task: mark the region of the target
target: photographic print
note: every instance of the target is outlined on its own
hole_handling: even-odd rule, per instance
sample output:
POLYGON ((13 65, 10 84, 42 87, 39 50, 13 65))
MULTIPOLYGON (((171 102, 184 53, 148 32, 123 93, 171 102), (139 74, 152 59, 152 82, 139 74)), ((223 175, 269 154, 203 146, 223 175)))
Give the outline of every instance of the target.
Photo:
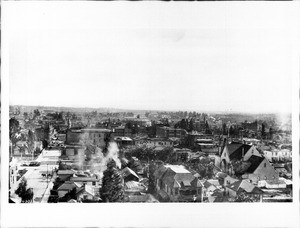
POLYGON ((276 41, 277 31, 201 29, 139 29, 105 30, 63 30, 25 31, 25 39, 16 33, 11 42, 10 59, 10 199, 16 203, 117 202, 192 202, 203 203, 226 202, 292 202, 292 169, 291 80, 289 71, 288 48, 281 37, 276 41))
POLYGON ((246 221, 249 226, 271 227, 275 225, 292 225, 297 222, 295 209, 298 202, 298 184, 295 169, 298 163, 295 126, 295 70, 297 66, 295 47, 295 32, 289 24, 294 18, 289 10, 276 9, 272 17, 265 18, 265 10, 256 10, 256 18, 247 17, 246 8, 231 14, 222 7, 212 13, 204 7, 160 7, 121 5, 96 5, 92 8, 82 4, 67 12, 68 6, 48 3, 42 6, 11 7, 9 16, 4 13, 4 70, 3 93, 6 98, 0 103, 4 108, 0 113, 6 117, 1 125, 5 130, 1 140, 5 149, 3 189, 5 224, 45 226, 45 221, 49 221, 46 226, 77 226, 84 219, 84 226, 131 226, 142 223, 151 226, 189 225, 211 227, 226 220, 226 224, 243 227, 248 213, 257 219, 246 221), (35 211, 39 214, 31 221, 26 221, 26 215, 35 211), (238 221, 227 219, 244 210, 238 221), (271 218, 279 218, 283 211, 285 218, 277 222, 271 218), (72 219, 62 218, 72 215, 72 219))

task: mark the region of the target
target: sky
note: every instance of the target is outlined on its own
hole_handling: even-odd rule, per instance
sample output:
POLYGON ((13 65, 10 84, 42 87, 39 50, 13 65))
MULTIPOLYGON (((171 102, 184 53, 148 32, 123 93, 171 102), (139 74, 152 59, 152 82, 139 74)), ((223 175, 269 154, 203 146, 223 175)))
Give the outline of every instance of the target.
POLYGON ((292 107, 292 47, 288 40, 288 35, 279 29, 245 29, 241 28, 229 29, 212 28, 208 29, 161 29, 157 28, 145 29, 141 28, 113 29, 23 29, 15 30, 10 33, 9 56, 9 81, 10 96, 9 101, 11 105, 34 105, 76 107, 105 107, 146 110, 175 110, 256 112, 290 112, 292 107))

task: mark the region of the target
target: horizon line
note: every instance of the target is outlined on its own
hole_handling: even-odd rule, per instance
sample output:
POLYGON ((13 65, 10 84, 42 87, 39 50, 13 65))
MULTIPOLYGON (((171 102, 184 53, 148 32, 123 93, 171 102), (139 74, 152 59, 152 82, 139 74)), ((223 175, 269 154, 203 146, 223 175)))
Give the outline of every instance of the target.
POLYGON ((38 107, 50 107, 57 108, 84 109, 114 109, 128 111, 141 111, 148 112, 146 111, 155 112, 189 112, 208 113, 212 113, 241 114, 250 114, 254 115, 265 114, 292 114, 292 112, 276 111, 278 112, 273 111, 263 112, 258 112, 260 111, 255 112, 247 111, 249 112, 244 111, 228 110, 212 110, 208 111, 202 110, 197 110, 187 109, 183 110, 177 109, 147 109, 141 108, 143 109, 131 108, 126 108, 106 107, 96 107, 72 106, 63 106, 43 105, 36 105, 16 104, 9 104, 9 106, 17 106, 38 107))

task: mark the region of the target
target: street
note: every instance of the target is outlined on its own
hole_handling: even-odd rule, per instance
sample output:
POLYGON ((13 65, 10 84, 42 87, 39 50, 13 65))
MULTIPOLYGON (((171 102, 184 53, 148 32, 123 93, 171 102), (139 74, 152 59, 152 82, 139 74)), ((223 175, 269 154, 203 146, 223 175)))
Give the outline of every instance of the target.
MULTIPOLYGON (((35 161, 42 163, 40 166, 32 167, 27 166, 21 168, 24 168, 28 170, 23 177, 27 180, 27 188, 33 188, 34 195, 33 198, 33 203, 47 202, 49 195, 50 190, 53 184, 55 176, 43 177, 42 174, 52 174, 55 168, 58 168, 58 162, 61 152, 58 150, 44 150, 38 157, 35 161)), ((20 202, 19 197, 13 192, 12 197, 16 202, 20 202)), ((16 185, 16 189, 17 187, 22 178, 21 178, 16 185)))

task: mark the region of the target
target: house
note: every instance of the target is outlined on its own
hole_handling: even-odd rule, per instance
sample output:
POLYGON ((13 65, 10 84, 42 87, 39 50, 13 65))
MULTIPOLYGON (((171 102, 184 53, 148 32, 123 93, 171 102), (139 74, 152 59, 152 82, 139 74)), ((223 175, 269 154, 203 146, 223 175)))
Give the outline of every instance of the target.
POLYGON ((125 182, 124 187, 124 189, 125 193, 129 194, 133 194, 138 193, 145 192, 147 189, 145 185, 139 182, 133 181, 127 181, 129 182, 125 182))
POLYGON ((57 189, 58 195, 60 198, 64 196, 69 192, 73 190, 73 189, 78 187, 74 182, 70 181, 66 181, 57 189))
POLYGON ((139 178, 140 179, 138 175, 131 169, 128 167, 124 168, 121 172, 122 176, 123 176, 124 182, 133 181, 139 182, 139 178))
POLYGON ((241 160, 246 161, 253 155, 260 157, 262 157, 262 156, 255 146, 239 143, 226 144, 221 154, 221 162, 220 167, 224 172, 231 173, 233 172, 231 164, 233 160, 241 160))
POLYGON ((174 137, 178 138, 183 139, 186 133, 186 131, 182 129, 177 128, 173 128, 164 126, 160 127, 157 127, 156 132, 156 136, 160 138, 165 138, 174 137))
POLYGON ((250 181, 244 180, 240 180, 225 186, 225 190, 227 195, 233 198, 237 197, 240 193, 243 193, 250 196, 259 198, 260 200, 261 201, 262 201, 263 193, 263 191, 259 188, 249 182, 250 181))
POLYGON ((285 189, 287 186, 286 181, 279 178, 280 179, 275 181, 271 180, 262 180, 258 182, 257 186, 260 187, 264 187, 268 189, 276 189, 280 188, 285 189))
POLYGON ((9 164, 9 187, 11 192, 9 193, 13 194, 17 183, 18 169, 17 159, 16 158, 12 158, 12 160, 9 164))
POLYGON ((118 137, 131 137, 132 135, 132 130, 124 126, 121 126, 114 128, 114 136, 116 137, 120 136, 118 137))
POLYGON ((203 183, 202 181, 203 189, 203 197, 207 197, 207 198, 215 191, 220 189, 216 187, 217 186, 213 184, 206 180, 203 183))
POLYGON ((68 160, 84 160, 85 152, 86 147, 79 145, 66 145, 62 150, 62 154, 63 156, 67 156, 68 160))
POLYGON ((208 194, 208 202, 212 203, 219 202, 224 202, 226 197, 225 197, 224 193, 225 192, 219 189, 216 189, 214 190, 208 194))
POLYGON ((173 146, 173 141, 165 138, 148 138, 141 140, 137 140, 135 141, 135 145, 142 146, 150 147, 163 146, 168 147, 173 146))
POLYGON ((70 170, 58 170, 57 174, 60 179, 60 180, 64 181, 68 180, 72 177, 75 172, 76 171, 70 170))
POLYGON ((99 179, 98 179, 95 177, 71 177, 70 180, 72 182, 76 182, 82 185, 84 184, 87 185, 98 186, 99 184, 99 179))
POLYGON ((156 189, 159 196, 163 199, 167 201, 176 202, 202 201, 202 188, 203 186, 199 180, 190 172, 182 166, 178 165, 164 165, 160 167, 155 171, 155 177, 156 189))
POLYGON ((223 183, 224 186, 229 185, 239 180, 237 179, 232 177, 228 175, 224 178, 224 185, 223 183))
POLYGON ((258 156, 254 155, 252 155, 247 161, 252 164, 250 166, 242 177, 245 179, 249 179, 251 183, 258 183, 258 181, 263 180, 274 181, 278 181, 279 177, 279 175, 275 170, 274 168, 265 157, 258 156))
POLYGON ((97 202, 101 200, 99 196, 97 195, 99 195, 93 186, 89 185, 87 185, 83 184, 80 188, 78 188, 76 192, 77 200, 78 202, 89 201, 93 201, 97 202))
POLYGON ((289 161, 292 161, 292 151, 287 149, 283 149, 281 150, 265 151, 263 152, 265 157, 271 162, 289 161))
POLYGON ((198 146, 197 145, 198 143, 207 144, 214 144, 214 136, 211 134, 206 134, 200 133, 196 131, 192 131, 194 132, 188 133, 186 134, 185 139, 187 146, 192 147, 198 146))
POLYGON ((175 161, 184 162, 189 160, 192 154, 192 151, 190 149, 184 148, 180 149, 178 148, 174 148, 173 153, 174 153, 174 157, 175 161))
POLYGON ((129 146, 134 144, 133 140, 131 138, 123 136, 117 136, 119 137, 115 137, 114 139, 118 145, 120 147, 129 146))
POLYGON ((101 148, 103 148, 105 146, 105 142, 106 138, 112 136, 113 132, 112 130, 106 129, 98 129, 94 128, 96 129, 68 129, 66 136, 66 144, 84 144, 85 141, 89 141, 101 148))

